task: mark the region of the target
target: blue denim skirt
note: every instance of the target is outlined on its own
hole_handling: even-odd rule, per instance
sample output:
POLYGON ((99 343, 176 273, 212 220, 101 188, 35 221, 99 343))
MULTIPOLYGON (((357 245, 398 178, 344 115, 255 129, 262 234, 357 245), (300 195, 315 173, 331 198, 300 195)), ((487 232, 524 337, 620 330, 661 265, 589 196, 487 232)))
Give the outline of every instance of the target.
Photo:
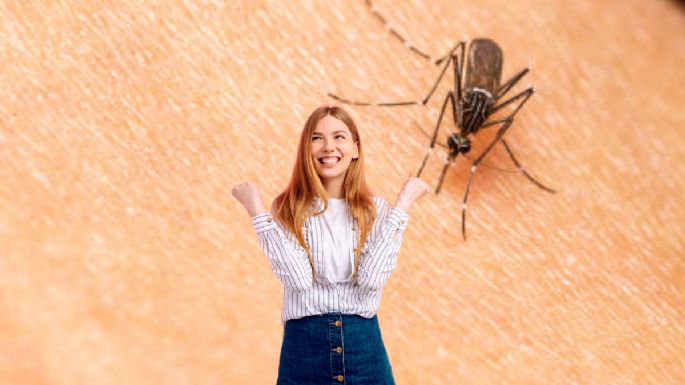
POLYGON ((344 314, 337 312, 288 320, 285 324, 279 364, 277 385, 334 385, 338 384, 357 385, 395 385, 390 363, 382 338, 377 317, 366 318, 353 314, 344 314))

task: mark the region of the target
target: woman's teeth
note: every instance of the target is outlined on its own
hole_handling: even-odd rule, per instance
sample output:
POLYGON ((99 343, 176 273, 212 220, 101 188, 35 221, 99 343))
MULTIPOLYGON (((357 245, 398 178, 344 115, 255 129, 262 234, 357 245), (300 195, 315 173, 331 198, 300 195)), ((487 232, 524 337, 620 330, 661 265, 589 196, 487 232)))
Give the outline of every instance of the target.
POLYGON ((325 157, 319 159, 321 163, 326 164, 335 164, 339 162, 341 158, 337 157, 325 157))

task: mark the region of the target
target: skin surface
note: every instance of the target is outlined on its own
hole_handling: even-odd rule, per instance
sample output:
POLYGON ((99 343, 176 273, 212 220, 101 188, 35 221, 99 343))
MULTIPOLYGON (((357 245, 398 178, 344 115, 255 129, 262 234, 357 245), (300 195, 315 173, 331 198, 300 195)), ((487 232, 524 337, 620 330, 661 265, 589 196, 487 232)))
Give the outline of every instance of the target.
MULTIPOLYGON (((231 195, 231 187, 242 181, 255 180, 266 203, 286 186, 304 119, 331 92, 361 101, 421 100, 441 70, 411 52, 389 34, 361 1, 200 3, 0 2, 0 297, 0 384, 259 384, 275 382, 282 331, 280 324, 281 286, 260 250, 244 209, 231 195)), ((685 181, 685 13, 675 1, 462 1, 431 1, 430 3, 377 1, 376 6, 398 31, 434 58, 442 56, 463 37, 490 37, 503 48, 505 80, 526 65, 532 69, 512 92, 534 84, 536 91, 505 136, 526 170, 558 193, 548 194, 520 175, 479 167, 469 197, 466 243, 461 238, 460 207, 469 172, 464 158, 447 173, 441 194, 424 197, 413 206, 395 272, 384 289, 378 320, 398 384, 685 384, 685 279, 684 206, 685 181)), ((426 106, 391 108, 348 107, 361 131, 369 180, 375 192, 392 200, 409 174, 418 170, 429 140, 417 127, 431 132, 452 79, 450 73, 426 106)), ((435 187, 445 151, 432 154, 421 179, 435 187)), ((503 147, 497 144, 485 162, 498 167, 514 168, 503 147)), ((471 155, 486 147, 495 130, 475 136, 471 155)), ((444 126, 442 140, 454 127, 444 126)))

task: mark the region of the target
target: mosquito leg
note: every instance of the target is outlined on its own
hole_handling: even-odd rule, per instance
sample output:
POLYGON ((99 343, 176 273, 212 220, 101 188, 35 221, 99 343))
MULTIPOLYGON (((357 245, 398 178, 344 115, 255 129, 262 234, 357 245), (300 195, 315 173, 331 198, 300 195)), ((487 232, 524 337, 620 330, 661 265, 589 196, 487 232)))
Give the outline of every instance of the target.
POLYGON ((427 54, 420 50, 410 43, 394 29, 390 25, 386 19, 382 16, 375 6, 370 0, 366 0, 366 4, 377 19, 384 25, 387 30, 401 42, 406 47, 416 54, 425 59, 429 61, 433 61, 431 57, 427 54))
POLYGON ((507 122, 507 121, 511 120, 511 117, 507 117, 505 118, 499 119, 484 123, 479 129, 480 131, 480 129, 507 122))
MULTIPOLYGON (((426 105, 432 96, 441 80, 446 72, 451 62, 457 61, 454 55, 451 55, 452 60, 446 61, 441 72, 433 86, 427 95, 423 100, 418 101, 396 102, 361 102, 349 100, 329 92, 328 96, 341 102, 347 104, 363 106, 388 107, 418 105, 426 105)), ((460 46, 458 44, 455 49, 460 46)), ((463 41, 461 44, 463 47, 463 41)))
POLYGON ((502 137, 507 130, 511 125, 514 119, 508 119, 500 128, 497 133, 495 138, 491 141, 484 151, 473 161, 470 170, 470 174, 466 189, 465 194, 463 198, 461 210, 462 216, 462 235, 464 240, 466 240, 466 226, 465 228, 467 201, 468 197, 473 178, 477 169, 478 165, 493 147, 502 137))
POLYGON ((466 240, 466 207, 467 209, 466 203, 469 193, 471 184, 476 170, 476 166, 472 164, 471 169, 471 173, 468 180, 466 189, 465 194, 463 198, 461 209, 462 228, 461 228, 464 241, 466 240))
POLYGON ((445 164, 441 173, 437 187, 435 192, 437 195, 440 191, 448 168, 450 164, 452 164, 455 157, 456 156, 449 155, 447 159, 445 160, 445 164))
MULTIPOLYGON (((371 0, 366 0, 366 4, 377 19, 383 24, 390 34, 394 36, 404 45, 413 52, 425 59, 432 62, 436 65, 440 65, 444 61, 446 61, 445 65, 438 78, 426 97, 422 100, 418 101, 386 102, 362 102, 350 100, 329 92, 328 96, 345 104, 361 106, 389 107, 419 105, 426 105, 432 96, 445 73, 450 62, 455 61, 459 64, 458 69, 455 62, 455 82, 458 96, 456 100, 461 100, 461 74, 463 73, 465 41, 459 42, 450 50, 448 54, 435 61, 427 54, 410 43, 390 25, 377 9, 371 0), (461 57, 460 61, 455 59, 454 51, 460 48, 461 57), (445 60, 451 58, 453 60, 445 60)), ((456 107, 453 107, 453 111, 456 115, 456 107)))
POLYGON ((457 48, 458 44, 446 55, 438 59, 434 59, 424 52, 412 44, 393 28, 390 25, 386 18, 382 16, 380 12, 370 0, 366 0, 366 4, 369 8, 372 13, 379 21, 388 31, 392 35, 400 41, 403 45, 416 54, 426 60, 438 65, 444 60, 450 57, 453 51, 457 48))
POLYGON ((496 93, 494 97, 497 102, 500 98, 504 95, 524 76, 529 72, 529 68, 525 68, 519 72, 506 82, 500 86, 496 93))
MULTIPOLYGON (((455 89, 457 93, 457 97, 456 102, 461 101, 462 93, 461 86, 461 82, 463 70, 464 58, 465 41, 461 41, 445 56, 437 61, 436 64, 438 64, 448 57, 450 58, 454 65, 454 75, 455 89), (459 48, 459 56, 453 54, 453 52, 459 48)), ((446 70, 446 66, 438 79, 429 93, 424 99, 422 103, 425 105, 430 99, 433 93, 437 87, 446 70)), ((457 120, 456 103, 453 103, 453 118, 456 125, 457 120)))
POLYGON ((454 103, 453 96, 453 91, 449 91, 445 99, 433 134, 429 148, 427 151, 422 163, 417 173, 417 177, 420 177, 423 169, 426 164, 427 160, 435 145, 438 133, 448 101, 454 103))
POLYGON ((551 193, 555 193, 556 191, 544 185, 531 176, 523 167, 514 155, 509 146, 506 142, 504 138, 501 138, 501 141, 509 155, 511 159, 516 166, 516 168, 524 174, 529 180, 535 184, 540 188, 551 193))
MULTIPOLYGON (((427 139, 432 140, 432 135, 427 132, 416 122, 414 122, 418 127, 421 132, 427 139)), ((440 143, 436 141, 436 143, 435 144, 443 148, 447 149, 448 147, 447 145, 440 143)))
MULTIPOLYGON (((444 56, 439 59, 434 60, 428 55, 411 44, 390 25, 387 20, 383 17, 370 0, 366 0, 366 4, 377 19, 384 25, 386 29, 409 49, 426 60, 433 61, 435 65, 439 65, 445 60, 445 64, 439 76, 425 98, 419 101, 383 102, 362 102, 350 100, 329 92, 328 96, 345 104, 361 106, 389 107, 419 105, 426 105, 432 96, 443 77, 450 63, 455 61, 460 63, 457 79, 461 82, 461 74, 463 71, 463 62, 465 41, 459 42, 444 56), (461 61, 454 59, 454 51, 460 48, 461 57, 461 61)), ((458 93, 458 100, 461 100, 461 88, 459 84, 458 93)), ((455 78, 457 73, 455 65, 455 78)))
POLYGON ((345 104, 355 105, 360 106, 367 106, 384 107, 403 106, 418 105, 422 103, 419 101, 397 102, 382 102, 378 103, 374 102, 364 102, 352 101, 341 97, 329 92, 328 96, 345 104))
MULTIPOLYGON (((463 49, 465 42, 462 41, 450 51, 449 55, 451 60, 447 60, 445 65, 438 78, 429 92, 425 98, 420 102, 424 105, 426 105, 432 96, 443 77, 448 67, 450 62, 453 62, 455 67, 455 78, 456 76, 456 71, 459 61, 455 54, 454 56, 452 53, 456 48, 461 47, 462 57, 463 55, 463 49)), ((441 62, 444 59, 440 59, 441 62)))
POLYGON ((530 87, 516 95, 497 105, 492 109, 490 113, 492 114, 504 107, 522 98, 523 99, 509 116, 512 119, 516 114, 528 100, 534 92, 534 88, 530 87))
POLYGON ((439 59, 435 60, 434 64, 437 65, 441 64, 443 60, 450 58, 453 54, 454 52, 457 48, 461 47, 461 52, 462 50, 461 56, 463 59, 463 52, 466 41, 463 40, 458 43, 444 56, 439 59))
MULTIPOLYGON (((481 166, 498 171, 503 172, 513 173, 517 173, 521 170, 515 169, 506 169, 499 167, 487 164, 485 162, 481 162, 480 165, 481 166)), ((425 131, 418 123, 414 122, 417 126, 421 133, 428 139, 432 139, 432 135, 425 131)), ((442 143, 436 141, 435 145, 442 147, 443 149, 448 150, 449 146, 442 143)), ((465 157, 467 160, 472 161, 476 159, 462 153, 461 156, 465 157)), ((501 123, 504 121, 499 121, 497 122, 501 123)))

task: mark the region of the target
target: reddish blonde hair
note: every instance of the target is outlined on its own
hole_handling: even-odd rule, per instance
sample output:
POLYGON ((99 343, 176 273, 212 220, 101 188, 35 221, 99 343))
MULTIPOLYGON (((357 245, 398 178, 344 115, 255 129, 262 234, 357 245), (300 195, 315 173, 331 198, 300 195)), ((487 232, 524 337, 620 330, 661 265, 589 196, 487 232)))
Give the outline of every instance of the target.
POLYGON ((313 215, 318 215, 327 209, 327 196, 323 185, 316 171, 311 150, 311 144, 313 133, 319 121, 324 117, 329 115, 342 121, 349 129, 358 146, 358 156, 357 160, 352 160, 346 172, 343 184, 343 194, 353 216, 357 221, 359 229, 359 235, 354 260, 354 280, 357 275, 361 252, 375 218, 376 208, 364 176, 362 142, 357 128, 351 116, 342 108, 335 106, 322 106, 313 111, 308 118, 301 133, 295 164, 290 181, 286 189, 274 199, 271 210, 274 217, 296 236, 300 244, 307 252, 313 275, 313 280, 317 280, 311 251, 303 236, 302 229, 306 220, 313 215), (320 198, 324 206, 321 211, 315 212, 313 205, 316 197, 320 198))

